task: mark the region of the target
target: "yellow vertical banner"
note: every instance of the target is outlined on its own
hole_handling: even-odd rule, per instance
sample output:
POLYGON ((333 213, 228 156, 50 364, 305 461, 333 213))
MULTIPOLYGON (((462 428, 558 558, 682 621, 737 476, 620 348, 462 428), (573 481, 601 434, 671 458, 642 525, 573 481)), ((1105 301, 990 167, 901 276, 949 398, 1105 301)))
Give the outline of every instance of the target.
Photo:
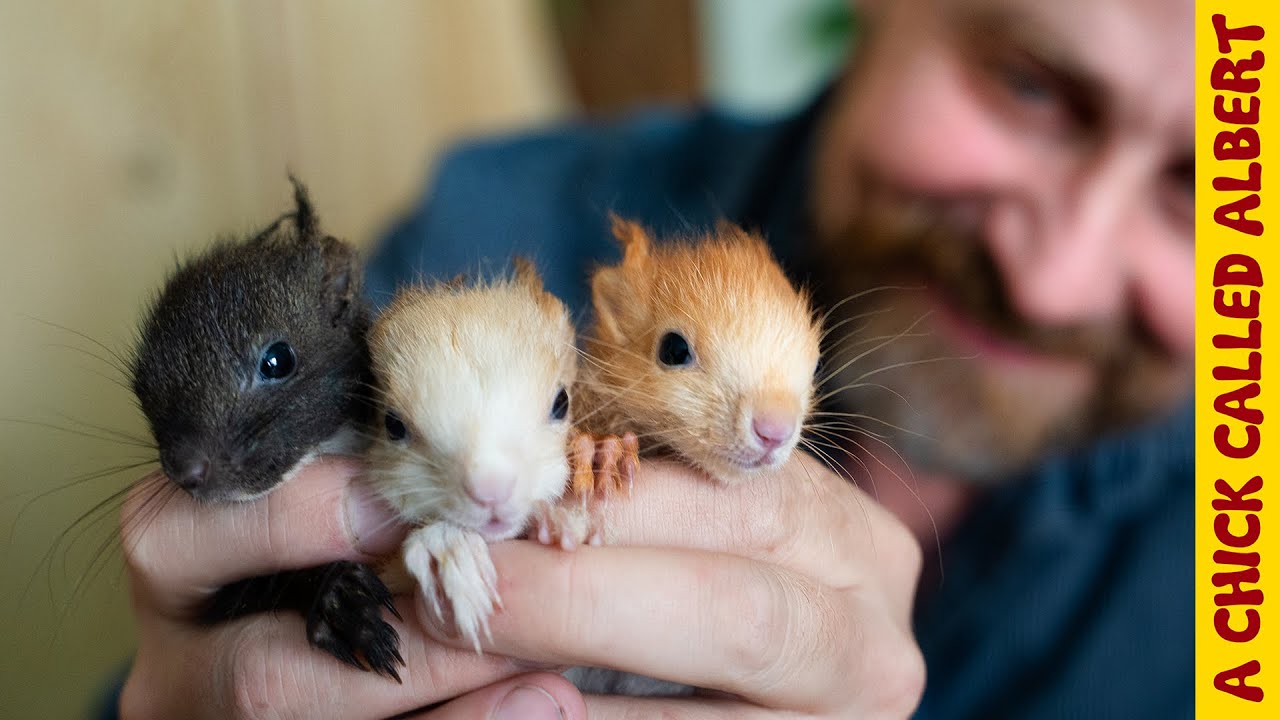
MULTIPOLYGON (((1280 292, 1268 298, 1268 290, 1280 287, 1280 221, 1264 180, 1272 147, 1280 145, 1280 74, 1267 71, 1280 66, 1280 4, 1272 0, 1198 2, 1196 35, 1197 139, 1197 196, 1196 525, 1196 717, 1241 719, 1280 717, 1280 591, 1272 581, 1280 572, 1280 473, 1271 472, 1280 465, 1280 386, 1273 387, 1265 380, 1280 377, 1279 354, 1266 352, 1267 344, 1277 347, 1280 292)), ((1279 180, 1280 167, 1271 166, 1279 180)))

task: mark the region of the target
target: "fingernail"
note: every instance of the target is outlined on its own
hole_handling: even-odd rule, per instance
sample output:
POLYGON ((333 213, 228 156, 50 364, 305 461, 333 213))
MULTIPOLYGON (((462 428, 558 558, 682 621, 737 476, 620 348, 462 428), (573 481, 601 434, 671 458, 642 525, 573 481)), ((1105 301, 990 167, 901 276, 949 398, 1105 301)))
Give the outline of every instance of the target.
POLYGON ((389 506, 359 482, 354 482, 348 486, 346 501, 346 516, 348 527, 352 535, 354 547, 361 552, 372 555, 381 555, 389 553, 397 546, 403 532, 399 522, 389 506))
POLYGON ((543 689, 532 686, 519 686, 514 689, 499 703, 492 716, 493 720, 562 720, 563 715, 554 698, 543 689))

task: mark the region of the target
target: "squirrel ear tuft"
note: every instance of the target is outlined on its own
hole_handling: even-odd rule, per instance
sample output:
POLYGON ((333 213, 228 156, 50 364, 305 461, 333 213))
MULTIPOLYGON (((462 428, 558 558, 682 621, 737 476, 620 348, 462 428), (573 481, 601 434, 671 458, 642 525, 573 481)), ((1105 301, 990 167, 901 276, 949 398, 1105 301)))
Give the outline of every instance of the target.
POLYGON ((515 256, 512 261, 515 269, 515 278, 516 282, 524 285, 536 293, 544 291, 544 286, 535 264, 527 258, 520 256, 515 256))
POLYGON ((614 213, 610 213, 611 231, 623 250, 623 267, 630 268, 643 267, 646 263, 652 242, 646 230, 636 222, 624 219, 614 213))
POLYGON ((318 230, 318 218, 311 202, 307 188, 291 171, 288 178, 293 187, 295 204, 294 219, 300 235, 304 238, 315 236, 318 230))

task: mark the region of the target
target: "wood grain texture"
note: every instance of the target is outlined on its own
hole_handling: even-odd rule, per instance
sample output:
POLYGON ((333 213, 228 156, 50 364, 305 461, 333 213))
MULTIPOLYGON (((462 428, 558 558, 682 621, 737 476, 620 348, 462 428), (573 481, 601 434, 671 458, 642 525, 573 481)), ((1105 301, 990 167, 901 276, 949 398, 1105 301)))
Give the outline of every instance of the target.
MULTIPOLYGON (((72 419, 144 434, 131 398, 107 363, 64 345, 106 355, 88 341, 39 322, 46 321, 77 330, 123 351, 129 347, 138 312, 178 256, 205 243, 216 233, 245 231, 273 217, 291 202, 286 167, 307 181, 326 229, 366 246, 421 189, 434 155, 457 137, 549 121, 564 114, 569 104, 542 4, 534 0, 472 0, 449 2, 122 0, 106 3, 28 1, 0 3, 0 337, 0 417, 74 427, 72 419)), ((132 631, 119 564, 114 561, 68 605, 75 584, 114 529, 115 511, 109 507, 68 553, 63 545, 42 564, 59 531, 133 476, 123 474, 29 503, 35 493, 65 483, 76 474, 120 463, 138 453, 130 447, 7 420, 0 427, 0 631, 0 717, 84 717, 89 699, 130 652, 132 631)))

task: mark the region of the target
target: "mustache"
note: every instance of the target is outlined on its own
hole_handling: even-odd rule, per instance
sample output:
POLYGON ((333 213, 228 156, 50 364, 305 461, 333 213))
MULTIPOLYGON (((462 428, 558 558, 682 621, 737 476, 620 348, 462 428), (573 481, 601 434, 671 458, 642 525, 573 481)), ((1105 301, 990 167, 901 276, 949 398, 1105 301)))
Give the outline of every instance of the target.
POLYGON ((1164 353, 1162 345, 1130 308, 1118 317, 1066 324, 1049 325, 1032 321, 1021 313, 1010 296, 1006 279, 980 236, 978 226, 967 219, 954 219, 938 208, 917 206, 892 214, 888 209, 867 213, 835 242, 845 260, 835 264, 847 269, 837 286, 847 291, 852 285, 883 284, 886 277, 904 276, 923 284, 949 307, 1000 338, 1042 354, 1074 359, 1130 358, 1136 353, 1164 353))

